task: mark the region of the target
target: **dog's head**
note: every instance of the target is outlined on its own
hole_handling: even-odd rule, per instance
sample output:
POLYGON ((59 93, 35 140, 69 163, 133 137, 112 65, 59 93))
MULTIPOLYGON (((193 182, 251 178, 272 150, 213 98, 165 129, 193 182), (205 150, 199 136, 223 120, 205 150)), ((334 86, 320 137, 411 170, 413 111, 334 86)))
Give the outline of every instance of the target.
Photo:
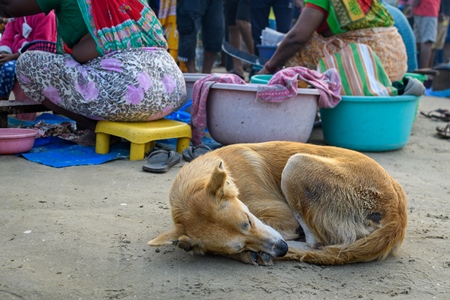
POLYGON ((172 230, 164 233, 149 242, 149 246, 176 245, 184 250, 197 254, 211 253, 229 256, 235 256, 244 253, 249 253, 254 257, 261 254, 277 257, 283 256, 287 253, 288 246, 279 233, 271 227, 265 224, 252 214, 244 203, 239 200, 237 188, 225 169, 222 162, 217 161, 213 170, 205 168, 198 164, 196 166, 189 164, 182 168, 174 181, 170 193, 170 198, 173 220, 176 227, 172 230))

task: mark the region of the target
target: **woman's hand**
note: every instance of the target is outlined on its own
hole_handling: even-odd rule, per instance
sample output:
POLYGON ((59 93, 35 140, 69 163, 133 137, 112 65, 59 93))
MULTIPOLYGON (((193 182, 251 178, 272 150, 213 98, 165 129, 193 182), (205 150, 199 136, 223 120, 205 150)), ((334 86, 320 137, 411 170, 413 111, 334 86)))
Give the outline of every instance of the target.
POLYGON ((16 60, 17 60, 20 55, 19 53, 12 54, 4 52, 2 53, 0 53, 0 66, 1 66, 5 63, 9 61, 16 60))
POLYGON ((272 74, 264 67, 258 72, 256 73, 258 74, 272 74))

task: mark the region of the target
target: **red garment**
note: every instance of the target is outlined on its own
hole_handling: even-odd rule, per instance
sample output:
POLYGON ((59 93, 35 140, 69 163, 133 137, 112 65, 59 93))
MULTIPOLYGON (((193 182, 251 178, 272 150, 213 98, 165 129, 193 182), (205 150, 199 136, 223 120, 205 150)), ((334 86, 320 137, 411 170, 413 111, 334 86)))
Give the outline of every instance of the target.
POLYGON ((141 12, 144 7, 140 1, 136 0, 130 0, 126 1, 120 0, 105 0, 101 1, 97 0, 91 2, 93 17, 95 23, 95 27, 98 29, 111 28, 122 24, 130 19, 134 20, 138 20, 142 17, 141 12))
POLYGON ((413 8, 413 14, 419 16, 439 17, 439 12, 440 4, 441 0, 421 0, 419 5, 413 8))
POLYGON ((317 33, 320 34, 330 29, 328 23, 327 24, 327 19, 329 14, 326 10, 321 7, 314 4, 310 3, 307 2, 305 6, 306 7, 312 8, 321 11, 324 15, 324 19, 320 25, 316 30, 317 33))
POLYGON ((15 18, 7 23, 3 34, 0 41, 0 52, 16 53, 26 44, 35 40, 45 40, 55 42, 56 40, 56 24, 54 12, 52 10, 47 16, 43 13, 30 16, 15 18), (31 28, 31 30, 26 38, 23 34, 23 30, 25 23, 31 28))

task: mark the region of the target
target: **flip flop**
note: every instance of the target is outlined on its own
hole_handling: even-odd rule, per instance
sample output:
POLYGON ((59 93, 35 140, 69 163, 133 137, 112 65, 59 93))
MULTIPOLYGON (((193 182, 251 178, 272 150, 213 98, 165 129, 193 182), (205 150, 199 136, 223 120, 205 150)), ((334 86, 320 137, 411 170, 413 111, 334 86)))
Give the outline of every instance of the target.
POLYGON ((205 145, 201 144, 200 145, 192 147, 191 145, 182 152, 182 156, 185 161, 189 162, 198 157, 205 154, 206 153, 212 151, 212 149, 205 145))
POLYGON ((437 134, 445 138, 450 138, 450 123, 448 124, 444 127, 438 127, 436 128, 437 132, 437 134))
POLYGON ((172 150, 168 150, 160 149, 162 150, 157 150, 150 153, 147 158, 147 164, 142 167, 143 170, 147 172, 158 173, 163 173, 167 172, 170 168, 181 161, 181 155, 176 152, 172 150))
POLYGON ((448 122, 450 121, 450 111, 445 109, 437 109, 426 113, 421 111, 420 113, 425 116, 429 118, 433 118, 438 119, 443 121, 448 122))

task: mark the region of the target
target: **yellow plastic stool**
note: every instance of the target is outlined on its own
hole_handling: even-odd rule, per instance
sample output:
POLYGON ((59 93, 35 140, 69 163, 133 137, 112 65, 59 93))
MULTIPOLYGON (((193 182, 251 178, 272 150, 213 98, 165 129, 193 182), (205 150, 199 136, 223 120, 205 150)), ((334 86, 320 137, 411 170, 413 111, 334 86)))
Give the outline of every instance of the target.
POLYGON ((140 160, 144 158, 145 154, 155 142, 157 140, 172 138, 178 138, 176 151, 180 153, 189 146, 190 140, 192 136, 191 127, 187 124, 182 122, 165 119, 146 122, 122 122, 100 121, 97 123, 95 131, 96 135, 96 147, 95 152, 99 154, 105 154, 110 152, 110 135, 121 137, 131 142, 130 151, 130 160, 140 160))

